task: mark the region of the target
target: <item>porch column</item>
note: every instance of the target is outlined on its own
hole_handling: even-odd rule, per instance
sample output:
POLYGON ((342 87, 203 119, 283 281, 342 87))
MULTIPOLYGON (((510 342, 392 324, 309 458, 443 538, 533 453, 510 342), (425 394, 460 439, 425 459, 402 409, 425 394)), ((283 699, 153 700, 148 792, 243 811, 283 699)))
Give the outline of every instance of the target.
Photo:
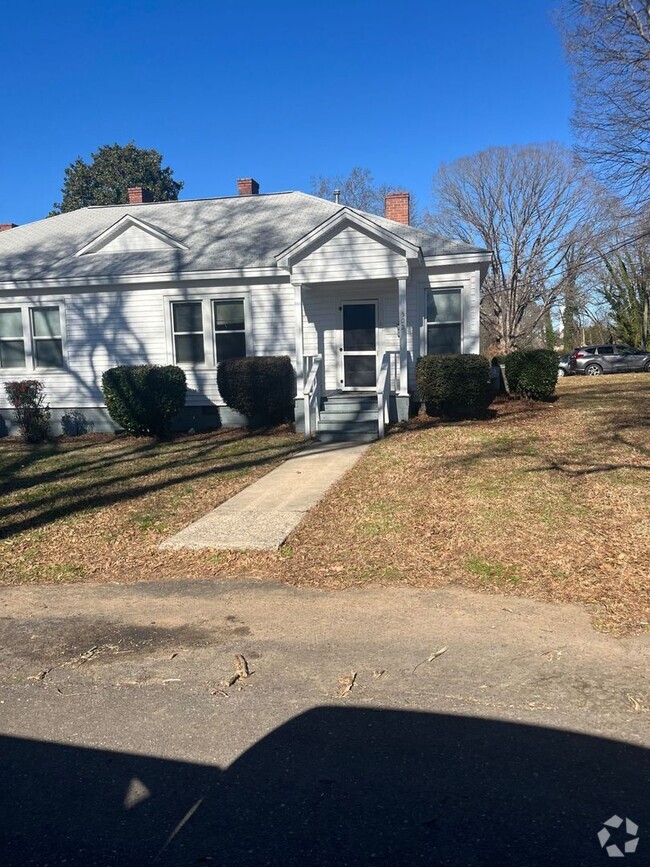
POLYGON ((303 323, 302 288, 302 284, 293 284, 294 292, 295 339, 296 351, 296 393, 297 398, 302 398, 304 390, 304 356, 303 323))
POLYGON ((406 278, 398 278, 399 315, 400 360, 399 396, 408 396, 408 364, 407 341, 407 319, 406 286, 407 282, 406 278))

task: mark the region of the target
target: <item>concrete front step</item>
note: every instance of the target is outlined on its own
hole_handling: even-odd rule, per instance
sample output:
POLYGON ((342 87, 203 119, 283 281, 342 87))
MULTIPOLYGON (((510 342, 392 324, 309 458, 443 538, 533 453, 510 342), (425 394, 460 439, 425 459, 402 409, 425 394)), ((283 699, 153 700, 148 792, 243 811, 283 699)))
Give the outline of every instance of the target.
POLYGON ((318 440, 323 443, 346 442, 368 443, 373 442, 378 439, 377 431, 373 434, 365 432, 352 432, 352 433, 336 431, 325 431, 319 430, 317 434, 318 440))
POLYGON ((373 410, 357 410, 349 409, 345 407, 341 408, 331 409, 328 406, 325 410, 321 410, 321 419, 329 419, 341 423, 372 421, 376 423, 378 414, 376 408, 373 410))
POLYGON ((324 398, 323 402, 324 406, 334 408, 334 407, 365 408, 377 408, 378 402, 376 395, 331 395, 324 398))
POLYGON ((342 442, 347 441, 370 442, 378 438, 378 415, 377 398, 375 394, 344 393, 328 395, 324 399, 319 421, 317 435, 321 442, 342 442))
POLYGON ((352 421, 343 421, 331 418, 322 413, 318 427, 319 434, 322 431, 349 432, 363 432, 372 433, 378 431, 377 419, 372 420, 352 421))

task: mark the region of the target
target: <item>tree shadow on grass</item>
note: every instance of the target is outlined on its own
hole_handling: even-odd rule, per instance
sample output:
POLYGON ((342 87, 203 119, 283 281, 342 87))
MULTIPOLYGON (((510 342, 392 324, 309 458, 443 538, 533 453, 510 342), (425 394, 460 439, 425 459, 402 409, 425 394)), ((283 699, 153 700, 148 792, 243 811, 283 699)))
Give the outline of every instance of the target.
MULTIPOLYGON (((414 865, 576 865, 601 865, 608 860, 596 834, 613 814, 632 819, 643 831, 650 823, 647 794, 648 752, 638 746, 572 732, 480 718, 348 707, 320 707, 295 717, 259 741, 228 768, 4 737, 1 752, 3 822, 0 832, 3 865, 190 865, 208 863, 223 865, 414 865)), ((610 843, 624 844, 625 833, 613 831, 610 843)))
POLYGON ((224 475, 249 471, 287 457, 298 447, 298 442, 281 445, 271 440, 263 445, 256 443, 233 454, 222 454, 234 441, 217 442, 207 439, 203 445, 192 444, 186 448, 182 440, 180 449, 175 449, 173 442, 163 445, 152 440, 128 449, 118 457, 110 453, 96 459, 79 463, 63 469, 55 469, 20 479, 10 479, 0 486, 0 492, 6 493, 30 489, 36 493, 22 503, 0 507, 0 539, 28 530, 33 530, 59 519, 89 510, 125 502, 181 484, 186 484, 211 477, 217 482, 224 475), (139 467, 136 462, 160 450, 160 459, 139 467), (77 479, 79 483, 57 490, 51 487, 57 483, 77 479), (112 474, 104 478, 100 475, 105 469, 112 474))

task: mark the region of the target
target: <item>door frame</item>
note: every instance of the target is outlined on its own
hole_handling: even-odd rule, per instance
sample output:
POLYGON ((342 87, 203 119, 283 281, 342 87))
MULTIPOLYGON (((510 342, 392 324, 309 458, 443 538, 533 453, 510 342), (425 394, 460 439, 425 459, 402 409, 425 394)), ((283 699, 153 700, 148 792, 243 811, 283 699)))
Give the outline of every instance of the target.
POLYGON ((337 358, 337 390, 348 392, 360 391, 361 392, 374 391, 378 375, 379 359, 379 341, 380 337, 379 316, 379 301, 375 298, 356 298, 352 299, 342 299, 338 301, 337 358), (346 386, 345 381, 345 373, 344 360, 346 355, 372 355, 372 351, 344 351, 344 342, 343 319, 344 307, 355 305, 373 305, 375 310, 375 381, 373 386, 364 387, 346 386))

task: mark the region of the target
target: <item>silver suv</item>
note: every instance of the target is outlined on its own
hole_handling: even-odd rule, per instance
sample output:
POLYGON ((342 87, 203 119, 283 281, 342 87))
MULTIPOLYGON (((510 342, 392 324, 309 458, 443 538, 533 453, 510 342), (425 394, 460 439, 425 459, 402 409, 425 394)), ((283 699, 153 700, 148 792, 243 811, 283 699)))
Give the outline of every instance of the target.
POLYGON ((580 347, 574 350, 569 359, 569 367, 572 372, 595 376, 607 373, 644 371, 650 373, 650 352, 645 351, 621 344, 609 344, 605 345, 594 345, 580 347))

